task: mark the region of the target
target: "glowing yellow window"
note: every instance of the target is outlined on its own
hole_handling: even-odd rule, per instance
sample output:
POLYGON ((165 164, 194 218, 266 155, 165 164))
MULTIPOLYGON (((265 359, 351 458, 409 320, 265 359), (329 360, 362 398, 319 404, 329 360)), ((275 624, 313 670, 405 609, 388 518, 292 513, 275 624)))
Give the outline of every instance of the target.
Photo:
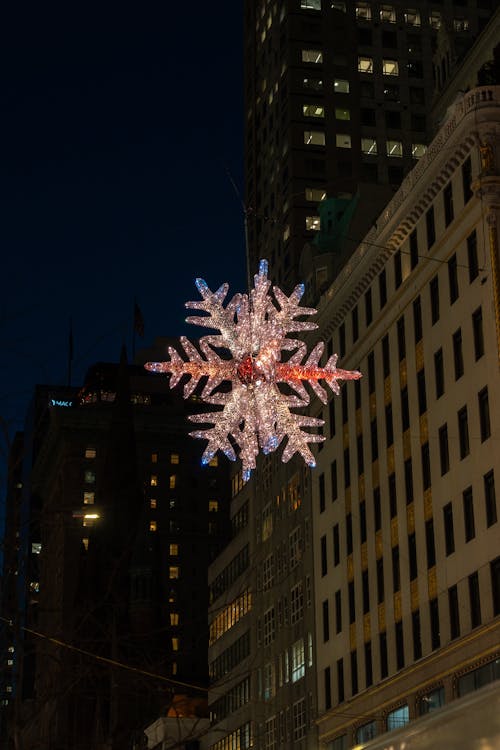
POLYGON ((214 512, 218 511, 218 501, 216 500, 209 500, 208 507, 209 512, 214 512))
POLYGON ((152 509, 156 509, 157 507, 157 499, 153 498, 151 498, 150 501, 150 508, 152 509))
POLYGON ((158 476, 156 475, 151 475, 150 480, 150 485, 155 487, 158 486, 158 476))
POLYGON ((177 663, 173 661, 171 669, 172 675, 176 675, 177 673, 177 663))
POLYGON ((320 228, 320 217, 318 216, 306 216, 305 222, 307 231, 318 231, 320 228))
POLYGON ((218 458, 219 457, 215 456, 210 460, 209 465, 209 466, 213 467, 217 467, 218 465, 218 458))
POLYGON ((85 550, 88 551, 89 542, 89 538, 82 538, 82 543, 84 547, 85 550))
POLYGON ((156 532, 157 530, 157 522, 154 520, 150 520, 149 526, 149 530, 152 532, 156 532))
POLYGON ((180 571, 179 566, 169 566, 169 579, 178 579, 179 577, 180 571))
POLYGON ((96 457, 96 451, 97 450, 88 448, 88 449, 85 450, 85 458, 90 459, 95 459, 96 457))
POLYGON ((95 500, 95 493, 90 491, 86 491, 88 492, 84 492, 84 504, 94 504, 95 500))
POLYGON ((170 489, 174 489, 176 487, 177 477, 174 473, 173 475, 170 475, 169 481, 169 485, 170 489))
POLYGON ((158 464, 158 454, 157 452, 153 452, 151 455, 151 462, 156 464, 157 462, 158 464))
POLYGON ((178 556, 179 552, 179 545, 175 543, 170 543, 169 548, 169 554, 172 556, 178 556))
POLYGON ((171 453, 170 458, 170 463, 173 464, 179 464, 180 459, 179 458, 179 454, 177 453, 171 453))
POLYGON ((177 637, 172 637, 172 650, 174 651, 178 651, 179 649, 179 645, 180 639, 177 637))
POLYGON ((303 111, 303 115, 308 117, 323 118, 325 117, 325 111, 323 106, 315 104, 307 104, 302 107, 303 111))
POLYGON ((382 65, 382 70, 384 75, 388 75, 395 76, 399 75, 399 65, 397 60, 391 59, 384 59, 382 65))
POLYGON ((170 615, 170 622, 171 626, 175 626, 179 625, 179 613, 175 612, 171 612, 170 615))

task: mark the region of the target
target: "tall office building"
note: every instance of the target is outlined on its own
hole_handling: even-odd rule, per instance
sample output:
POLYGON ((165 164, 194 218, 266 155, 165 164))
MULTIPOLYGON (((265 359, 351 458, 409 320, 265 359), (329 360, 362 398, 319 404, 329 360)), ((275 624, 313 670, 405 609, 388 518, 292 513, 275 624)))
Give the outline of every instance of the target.
POLYGON ((309 243, 314 254, 334 251, 334 257, 313 271, 312 284, 321 289, 334 278, 339 266, 354 249, 406 175, 422 156, 430 138, 428 115, 435 95, 435 81, 443 89, 449 76, 491 14, 494 4, 489 0, 471 1, 403 2, 380 3, 363 0, 248 0, 245 4, 245 160, 248 237, 252 274, 260 257, 270 260, 272 276, 285 289, 295 285, 304 244, 309 243), (318 206, 325 198, 334 199, 322 220, 323 239, 316 236, 321 224, 318 206))

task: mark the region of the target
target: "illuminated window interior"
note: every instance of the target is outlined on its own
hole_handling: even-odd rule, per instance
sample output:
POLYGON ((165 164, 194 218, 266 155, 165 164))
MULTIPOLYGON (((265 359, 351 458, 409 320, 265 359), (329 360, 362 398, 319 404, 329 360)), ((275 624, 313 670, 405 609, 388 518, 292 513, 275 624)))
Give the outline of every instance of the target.
POLYGON ((82 543, 84 547, 85 550, 88 551, 89 543, 89 538, 87 537, 83 538, 82 539, 82 543))
POLYGON ((171 453, 170 458, 170 463, 173 464, 179 464, 180 459, 178 453, 171 453))
POLYGON ((320 228, 320 216, 306 216, 305 221, 306 230, 311 231, 318 231, 320 228))
POLYGON ((399 75, 399 66, 397 60, 389 59, 384 59, 383 61, 382 70, 384 75, 390 75, 395 76, 399 75))
POLYGON ((174 475, 170 475, 169 481, 169 485, 170 489, 174 489, 176 487, 177 479, 177 475, 173 474, 174 475))
POLYGON ((362 153, 366 154, 375 155, 377 154, 377 141, 373 138, 361 138, 361 145, 362 153))
POLYGON ((208 465, 211 467, 217 467, 218 465, 218 456, 214 456, 210 461, 208 465))
POLYGON ((180 571, 179 566, 175 566, 171 565, 170 567, 169 565, 169 579, 174 580, 174 579, 178 579, 180 575, 180 571))
POLYGON ((171 612, 170 615, 170 625, 173 626, 178 626, 179 624, 179 613, 177 612, 171 612))
POLYGON ((343 134, 337 133, 336 136, 336 146, 339 148, 351 148, 351 136, 348 134, 343 134))
POLYGON ((179 545, 176 543, 170 543, 169 548, 169 554, 172 556, 178 556, 179 552, 179 545))
POLYGON ((174 651, 178 651, 179 649, 179 642, 180 642, 178 637, 172 637, 172 650, 174 651))
POLYGON ((402 142, 393 140, 388 140, 386 143, 387 155, 391 157, 401 157, 403 154, 403 149, 402 142))
POLYGON ((84 475, 84 481, 89 484, 91 483, 95 483, 96 476, 94 471, 92 470, 85 470, 84 475))
POLYGON ((415 143, 416 144, 412 144, 412 157, 417 159, 422 157, 425 153, 427 148, 425 144, 421 144, 415 143))
POLYGON ((95 502, 95 492, 91 491, 85 491, 83 497, 83 501, 85 505, 94 504, 95 502))
POLYGON ((211 646, 214 643, 237 623, 244 616, 251 610, 252 603, 251 592, 247 589, 227 606, 219 612, 210 625, 209 632, 209 640, 211 646))
POLYGON ((358 59, 358 71, 362 73, 373 73, 373 58, 369 57, 360 56, 358 59))
POLYGON ((158 464, 158 454, 157 452, 153 452, 151 455, 151 462, 156 464, 157 462, 158 464))
POLYGON ((421 20, 420 13, 417 9, 413 8, 409 8, 404 12, 405 22, 408 24, 416 26, 421 26, 421 20))
POLYGON ((326 193, 324 189, 314 188, 309 188, 305 187, 305 199, 312 202, 317 203, 321 202, 322 200, 326 199, 326 193))
POLYGON ((350 110, 345 108, 335 108, 335 118, 339 120, 350 120, 350 110))
POLYGON ((309 49, 302 49, 302 62, 320 64, 323 62, 323 55, 322 51, 309 49))
POLYGON ((32 542, 31 546, 31 550, 32 554, 40 554, 42 546, 40 542, 32 542))
POLYGON ((96 457, 96 450, 91 448, 87 448, 85 451, 85 458, 90 459, 95 459, 96 457))
POLYGON ((366 20, 371 20, 372 15, 371 11, 371 7, 369 3, 365 2, 358 2, 356 6, 356 18, 366 20))
POLYGON ((85 515, 84 513, 82 525, 85 527, 89 527, 94 525, 95 521, 99 519, 99 517, 100 517, 98 513, 86 513, 85 515))
POLYGON ((158 486, 158 476, 156 475, 151 475, 150 480, 150 486, 158 486))
POLYGON ((172 662, 171 669, 172 676, 177 674, 177 662, 172 662))
POLYGON ((349 81, 345 79, 334 79, 334 93, 349 93, 350 89, 349 81))
POLYGON ((152 532, 156 532, 157 530, 157 524, 156 520, 150 520, 149 525, 149 530, 152 532))
POLYGON ((325 111, 323 106, 316 104, 305 104, 302 108, 304 116, 308 117, 323 118, 325 117, 325 111))
POLYGON ((157 499, 155 498, 150 498, 150 508, 152 509, 156 509, 157 507, 157 499))
POLYGON ((321 131, 304 131, 304 145, 315 145, 324 146, 326 142, 325 133, 321 131))
POLYGON ((396 11, 394 6, 385 4, 380 6, 380 20, 384 22, 396 23, 396 11))
POLYGON ((216 500, 209 500, 208 507, 209 512, 214 512, 218 511, 218 501, 216 500))

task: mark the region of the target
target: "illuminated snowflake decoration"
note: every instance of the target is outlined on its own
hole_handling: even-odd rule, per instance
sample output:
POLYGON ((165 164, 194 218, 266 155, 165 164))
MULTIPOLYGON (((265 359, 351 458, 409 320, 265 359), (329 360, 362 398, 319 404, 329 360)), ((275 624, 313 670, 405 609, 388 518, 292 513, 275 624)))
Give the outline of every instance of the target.
POLYGON ((238 449, 245 480, 256 465, 256 458, 260 450, 265 454, 275 451, 286 437, 287 441, 281 457, 285 463, 296 453, 300 453, 307 465, 315 467, 315 460, 308 444, 324 441, 323 435, 308 432, 303 428, 317 428, 325 423, 322 419, 296 413, 291 410, 308 406, 310 398, 304 385, 305 381, 323 403, 327 403, 327 391, 319 384, 322 379, 337 396, 340 391, 338 380, 359 379, 361 372, 336 369, 337 355, 333 354, 322 368, 319 364, 324 348, 323 342, 317 343, 308 357, 305 343, 287 334, 317 329, 317 324, 295 319, 316 314, 316 309, 299 306, 305 285, 298 285, 289 298, 276 286, 271 297, 267 262, 262 260, 254 280, 254 289, 248 294, 237 294, 224 306, 229 287, 226 283, 215 292, 211 291, 204 280, 198 278, 195 283, 203 300, 187 302, 186 308, 202 311, 203 315, 187 317, 186 322, 217 330, 221 333, 200 337, 198 350, 185 336, 180 339, 187 361, 172 347, 168 348, 169 362, 148 362, 145 369, 158 373, 170 373, 171 389, 186 375, 191 379, 184 385, 184 399, 191 395, 202 378, 207 378, 200 396, 206 403, 217 406, 218 410, 189 416, 190 421, 213 426, 191 432, 192 437, 207 439, 208 443, 202 457, 202 463, 209 463, 219 449, 230 459, 236 461, 235 445, 238 449))

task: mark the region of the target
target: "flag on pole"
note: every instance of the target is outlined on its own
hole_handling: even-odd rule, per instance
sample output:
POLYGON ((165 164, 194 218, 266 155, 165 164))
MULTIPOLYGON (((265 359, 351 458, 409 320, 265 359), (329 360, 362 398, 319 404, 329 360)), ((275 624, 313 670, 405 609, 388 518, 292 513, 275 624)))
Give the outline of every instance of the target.
POLYGON ((144 324, 144 319, 140 308, 136 301, 134 303, 134 332, 138 334, 141 338, 144 337, 144 333, 145 329, 144 324))

